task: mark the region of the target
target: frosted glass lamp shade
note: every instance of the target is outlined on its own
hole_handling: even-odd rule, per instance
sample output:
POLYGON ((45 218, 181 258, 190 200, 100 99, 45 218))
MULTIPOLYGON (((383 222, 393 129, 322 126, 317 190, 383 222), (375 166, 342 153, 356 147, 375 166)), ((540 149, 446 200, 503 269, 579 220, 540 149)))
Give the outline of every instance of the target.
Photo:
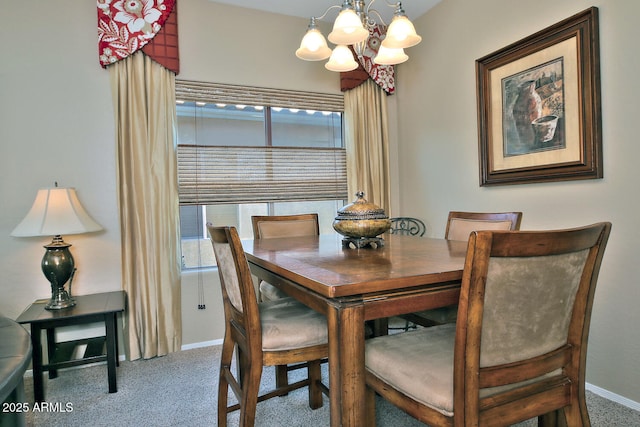
POLYGON ((340 72, 344 72, 353 70, 357 68, 358 64, 355 60, 351 51, 347 46, 339 45, 334 48, 329 61, 325 64, 325 68, 331 71, 340 72))
POLYGON ((74 188, 57 188, 42 189, 38 191, 36 198, 31 208, 25 217, 12 232, 11 236, 19 237, 40 236, 49 236, 87 233, 102 230, 101 226, 92 219, 80 203, 74 188))
POLYGON ((360 19, 353 9, 348 8, 342 10, 334 22, 333 30, 328 36, 329 41, 337 45, 354 45, 367 39, 369 35, 369 31, 365 29, 360 19))
POLYGON ((387 30, 386 36, 381 45, 390 48, 408 48, 417 45, 423 39, 418 35, 416 34, 415 27, 405 15, 395 15, 392 20, 387 30))
POLYGON ((296 50, 296 56, 301 59, 309 61, 317 61, 329 58, 331 54, 331 50, 327 45, 327 43, 324 37, 318 29, 314 28, 310 28, 302 39, 299 49, 296 50))
POLYGON ((377 54, 373 60, 374 64, 385 65, 394 65, 402 63, 408 60, 409 57, 404 52, 402 48, 395 49, 387 48, 383 45, 381 45, 377 54))

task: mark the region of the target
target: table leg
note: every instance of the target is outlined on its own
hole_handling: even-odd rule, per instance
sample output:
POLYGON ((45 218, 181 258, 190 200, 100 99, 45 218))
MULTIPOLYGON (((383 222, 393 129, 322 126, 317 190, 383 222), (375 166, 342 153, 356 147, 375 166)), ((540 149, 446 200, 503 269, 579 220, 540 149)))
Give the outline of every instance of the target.
POLYGON ((360 426, 365 418, 365 393, 364 350, 364 306, 360 303, 351 303, 339 304, 329 307, 327 318, 329 335, 330 406, 331 418, 331 426, 360 426))
POLYGON ((113 393, 117 392, 116 364, 117 356, 117 336, 115 323, 116 313, 107 313, 105 316, 106 340, 107 354, 107 363, 108 377, 109 393, 113 393))
MULTIPOLYGON (((48 364, 52 364, 54 359, 56 347, 55 336, 55 327, 46 329, 47 340, 47 344, 48 364)), ((49 369, 48 372, 49 379, 57 378, 57 369, 49 369)))
POLYGON ((31 323, 32 358, 33 385, 34 389, 34 396, 35 402, 44 402, 44 397, 43 372, 42 366, 43 362, 42 350, 41 329, 35 323, 31 323))
POLYGON ((117 317, 117 313, 114 313, 113 318, 113 322, 115 334, 115 350, 116 362, 116 366, 119 366, 119 347, 118 336, 117 329, 118 331, 117 317))

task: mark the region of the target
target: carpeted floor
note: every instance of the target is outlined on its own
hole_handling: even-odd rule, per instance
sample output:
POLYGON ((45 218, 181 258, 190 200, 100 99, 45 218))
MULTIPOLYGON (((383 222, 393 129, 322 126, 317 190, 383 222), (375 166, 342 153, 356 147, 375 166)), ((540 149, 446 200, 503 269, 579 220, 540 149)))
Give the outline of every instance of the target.
MULTIPOLYGON (((60 371, 58 378, 51 380, 45 379, 45 394, 48 407, 38 408, 33 406, 33 386, 31 377, 25 377, 26 394, 32 410, 27 414, 27 426, 63 426, 67 427, 86 426, 216 426, 216 392, 220 346, 215 346, 179 352, 155 359, 120 363, 118 370, 118 393, 107 394, 106 364, 60 371)), ((285 397, 271 399, 258 405, 256 426, 274 427, 289 426, 329 426, 329 402, 325 396, 325 406, 313 412, 308 406, 306 389, 296 391, 285 397)), ((587 401, 593 426, 640 426, 640 413, 589 392, 587 401)), ((425 426, 380 399, 377 406, 377 425, 391 427, 412 427, 425 426)), ((267 368, 263 376, 263 386, 267 388, 273 385, 273 368, 267 368)), ((229 416, 229 426, 238 426, 237 412, 229 416)), ((519 427, 536 425, 532 420, 518 425, 519 427)))

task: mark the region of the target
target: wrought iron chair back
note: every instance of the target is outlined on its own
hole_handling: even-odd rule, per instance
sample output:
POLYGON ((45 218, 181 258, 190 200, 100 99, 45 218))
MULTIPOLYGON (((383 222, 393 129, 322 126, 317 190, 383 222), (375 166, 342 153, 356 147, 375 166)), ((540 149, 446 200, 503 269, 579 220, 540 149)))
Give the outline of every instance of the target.
POLYGON ((393 217, 395 218, 390 218, 391 222, 390 234, 404 235, 415 236, 424 236, 426 229, 424 222, 419 219, 410 217, 393 217))

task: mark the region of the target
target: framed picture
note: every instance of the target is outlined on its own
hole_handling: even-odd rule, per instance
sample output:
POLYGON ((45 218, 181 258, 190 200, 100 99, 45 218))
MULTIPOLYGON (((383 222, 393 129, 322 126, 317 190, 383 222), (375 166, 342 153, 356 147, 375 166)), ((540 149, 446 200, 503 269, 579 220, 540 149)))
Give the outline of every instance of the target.
POLYGON ((593 7, 584 11, 476 61, 479 138, 480 186, 602 178, 602 150, 598 23, 598 9, 593 7))

